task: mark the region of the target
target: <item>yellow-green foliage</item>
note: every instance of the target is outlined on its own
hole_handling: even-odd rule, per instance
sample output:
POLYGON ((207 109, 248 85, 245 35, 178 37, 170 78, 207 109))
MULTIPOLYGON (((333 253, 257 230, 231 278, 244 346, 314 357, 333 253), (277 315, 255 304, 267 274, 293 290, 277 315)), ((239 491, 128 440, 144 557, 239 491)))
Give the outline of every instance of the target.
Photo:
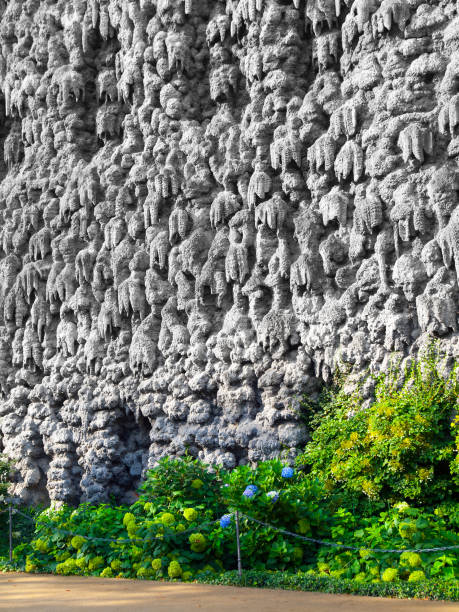
POLYGON ((147 579, 152 577, 153 575, 153 570, 150 568, 140 567, 137 572, 137 578, 143 579, 147 579))
POLYGON ((459 469, 456 475, 457 452, 451 419, 455 409, 459 386, 456 367, 446 379, 439 371, 435 355, 429 355, 403 373, 395 366, 390 373, 375 380, 375 402, 368 408, 362 411, 359 391, 350 396, 340 388, 327 392, 322 399, 321 409, 312 426, 317 426, 305 451, 298 460, 301 465, 309 465, 313 474, 323 480, 330 493, 341 491, 373 500, 414 500, 425 503, 436 503, 459 496, 459 469))
POLYGON ((168 512, 164 512, 166 513, 162 513, 159 519, 159 522, 166 526, 170 527, 170 526, 174 524, 175 520, 175 519, 174 515, 168 512))
POLYGON ((32 573, 38 570, 38 566, 36 562, 36 561, 33 557, 29 556, 26 557, 25 571, 28 573, 32 573))
POLYGON ((120 560, 119 559, 115 559, 110 562, 111 569, 115 572, 120 572, 122 568, 122 564, 120 560))
POLYGON ((398 570, 395 568, 388 568, 383 572, 381 577, 383 582, 392 582, 398 578, 398 570))
POLYGON ((198 514, 196 510, 192 508, 188 508, 183 511, 184 516, 187 521, 192 522, 196 520, 198 516, 198 514))
POLYGON ((123 521, 123 525, 126 527, 132 522, 136 523, 135 522, 135 517, 132 513, 128 512, 124 515, 123 521))
POLYGON ((56 565, 56 574, 67 575, 79 573, 79 568, 77 564, 75 559, 69 558, 62 563, 56 565))
POLYGON ((417 553, 413 552, 406 552, 401 554, 400 560, 402 565, 413 568, 418 567, 422 565, 422 560, 421 556, 417 553))
POLYGON ((176 578, 180 578, 182 575, 182 569, 178 561, 171 561, 171 562, 168 567, 168 573, 169 577, 173 579, 176 578))
POLYGON ((411 573, 408 579, 408 582, 417 582, 421 581, 426 580, 426 577, 424 572, 420 570, 418 570, 411 573))
POLYGON ((99 556, 95 556, 89 560, 88 567, 89 571, 91 571, 91 572, 100 568, 105 564, 103 557, 99 556))
POLYGON ((71 540, 71 546, 77 550, 80 550, 86 541, 86 538, 85 538, 81 536, 74 536, 71 540))
POLYGON ((207 543, 206 539, 203 534, 199 533, 194 533, 196 534, 191 534, 189 537, 189 541, 191 545, 191 549, 195 552, 202 552, 206 549, 207 543))
POLYGON ((34 541, 34 548, 38 551, 44 553, 48 552, 49 548, 47 542, 44 541, 40 539, 38 539, 34 541))

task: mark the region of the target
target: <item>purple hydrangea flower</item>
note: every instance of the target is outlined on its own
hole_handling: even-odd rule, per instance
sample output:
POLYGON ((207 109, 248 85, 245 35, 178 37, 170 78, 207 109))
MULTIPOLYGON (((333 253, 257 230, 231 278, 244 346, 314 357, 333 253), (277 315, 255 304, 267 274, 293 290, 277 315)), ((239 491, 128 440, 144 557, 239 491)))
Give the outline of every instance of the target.
POLYGON ((282 478, 283 477, 288 479, 293 477, 294 476, 294 472, 293 468, 289 467, 284 467, 281 473, 282 478))
POLYGON ((243 496, 247 498, 251 498, 254 497, 254 496, 258 490, 258 487, 255 485, 250 485, 248 486, 247 486, 243 493, 243 496))
POLYGON ((275 503, 279 498, 279 492, 275 491, 271 491, 267 493, 267 497, 270 498, 273 503, 275 503))
POLYGON ((220 525, 222 528, 226 528, 230 526, 231 522, 232 516, 231 514, 225 514, 227 515, 223 515, 220 519, 220 525))

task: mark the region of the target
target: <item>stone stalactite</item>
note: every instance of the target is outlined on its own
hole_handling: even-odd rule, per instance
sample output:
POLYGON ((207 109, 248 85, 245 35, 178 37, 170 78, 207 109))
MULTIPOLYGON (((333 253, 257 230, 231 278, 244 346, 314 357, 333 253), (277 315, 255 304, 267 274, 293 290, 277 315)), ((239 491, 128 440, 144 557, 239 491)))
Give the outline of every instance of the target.
POLYGON ((451 357, 458 353, 459 179, 459 4, 452 0, 7 0, 0 2, 0 217, 0 450, 17 460, 16 493, 26 500, 95 501, 133 489, 143 470, 165 455, 190 454, 227 467, 294 452, 307 439, 297 411, 302 394, 314 394, 340 364, 355 374, 384 369, 394 352, 408 360, 428 338, 437 337, 451 357))

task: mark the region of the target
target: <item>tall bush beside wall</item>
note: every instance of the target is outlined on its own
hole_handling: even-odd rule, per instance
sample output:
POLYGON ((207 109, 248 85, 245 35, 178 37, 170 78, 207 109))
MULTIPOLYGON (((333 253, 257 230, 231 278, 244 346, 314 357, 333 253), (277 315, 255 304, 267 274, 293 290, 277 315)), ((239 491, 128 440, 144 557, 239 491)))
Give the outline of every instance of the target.
POLYGON ((439 373, 434 358, 425 358, 407 370, 401 380, 400 371, 395 368, 388 374, 379 376, 376 381, 374 403, 367 409, 362 410, 360 394, 348 395, 341 388, 328 392, 313 423, 312 439, 298 460, 299 465, 324 481, 328 492, 341 492, 357 500, 364 498, 374 501, 393 503, 406 500, 431 506, 445 501, 457 499, 459 492, 459 463, 456 444, 457 426, 454 422, 458 395, 457 368, 446 378, 439 373))

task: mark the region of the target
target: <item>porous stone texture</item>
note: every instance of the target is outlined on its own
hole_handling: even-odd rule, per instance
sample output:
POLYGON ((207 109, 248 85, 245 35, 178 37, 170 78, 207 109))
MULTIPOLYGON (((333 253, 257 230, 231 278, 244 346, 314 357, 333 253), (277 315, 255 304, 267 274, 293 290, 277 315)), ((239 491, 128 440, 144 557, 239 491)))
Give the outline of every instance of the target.
POLYGON ((17 460, 18 473, 15 491, 26 501, 97 501, 132 490, 144 469, 163 456, 188 453, 226 466, 273 457, 301 446, 308 435, 298 418, 299 398, 315 392, 340 364, 357 373, 384 368, 393 352, 408 360, 428 338, 437 337, 452 359, 457 353, 459 236, 458 176, 459 132, 459 6, 451 0, 11 0, 0 0, 0 139, 5 155, 0 170, 0 338, 1 436, 4 453, 17 460))

